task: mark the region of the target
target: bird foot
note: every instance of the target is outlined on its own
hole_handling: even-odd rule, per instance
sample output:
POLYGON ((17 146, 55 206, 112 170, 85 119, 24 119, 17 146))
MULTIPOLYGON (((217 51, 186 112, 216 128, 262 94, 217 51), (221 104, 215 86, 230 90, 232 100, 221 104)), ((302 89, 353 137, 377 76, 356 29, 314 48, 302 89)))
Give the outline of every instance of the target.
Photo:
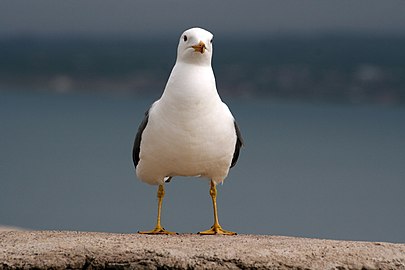
POLYGON ((168 235, 178 234, 175 232, 168 231, 162 227, 158 226, 156 227, 152 230, 148 231, 138 231, 139 234, 150 234, 155 235, 153 234, 168 235))
POLYGON ((229 231, 222 229, 222 227, 218 224, 219 225, 214 225, 209 229, 205 231, 199 232, 198 233, 198 234, 203 235, 237 235, 237 233, 235 232, 229 231))

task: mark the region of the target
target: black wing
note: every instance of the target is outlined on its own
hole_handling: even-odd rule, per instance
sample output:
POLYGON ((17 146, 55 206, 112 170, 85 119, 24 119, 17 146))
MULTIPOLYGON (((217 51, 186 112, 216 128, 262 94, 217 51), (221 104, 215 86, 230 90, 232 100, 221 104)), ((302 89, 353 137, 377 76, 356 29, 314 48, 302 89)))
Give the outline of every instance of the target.
POLYGON ((244 143, 240 130, 236 122, 237 121, 234 121, 235 133, 236 131, 237 138, 235 146, 235 150, 233 156, 230 168, 234 167, 235 166, 239 156, 240 150, 244 143))
POLYGON ((140 147, 142 136, 142 134, 147 125, 149 116, 149 110, 145 112, 145 116, 143 120, 139 126, 138 131, 136 135, 133 147, 132 156, 134 165, 136 169, 136 167, 140 159, 139 155, 140 153, 140 147))

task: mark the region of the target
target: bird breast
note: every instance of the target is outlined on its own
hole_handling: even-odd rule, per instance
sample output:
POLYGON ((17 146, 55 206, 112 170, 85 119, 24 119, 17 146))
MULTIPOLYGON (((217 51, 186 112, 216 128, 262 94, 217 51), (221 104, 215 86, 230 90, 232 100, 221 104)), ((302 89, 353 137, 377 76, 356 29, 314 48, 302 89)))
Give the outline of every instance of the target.
POLYGON ((200 162, 224 158, 232 159, 236 137, 233 125, 233 117, 226 111, 223 102, 216 104, 209 104, 212 106, 204 106, 204 104, 189 104, 194 108, 180 108, 172 107, 169 109, 159 103, 158 102, 151 112, 147 130, 154 133, 154 140, 153 145, 159 149, 160 155, 165 156, 169 159, 178 159, 184 162, 200 162), (160 121, 155 121, 158 117, 160 121))
POLYGON ((236 136, 233 117, 228 108, 221 100, 216 89, 214 76, 211 68, 188 67, 188 65, 176 66, 173 70, 161 99, 156 102, 149 111, 149 120, 142 137, 141 150, 141 160, 153 162, 156 166, 160 164, 166 168, 161 168, 167 175, 204 175, 209 176, 215 174, 214 169, 222 175, 226 175, 232 159, 236 141, 236 136), (193 69, 185 72, 184 68, 193 69))

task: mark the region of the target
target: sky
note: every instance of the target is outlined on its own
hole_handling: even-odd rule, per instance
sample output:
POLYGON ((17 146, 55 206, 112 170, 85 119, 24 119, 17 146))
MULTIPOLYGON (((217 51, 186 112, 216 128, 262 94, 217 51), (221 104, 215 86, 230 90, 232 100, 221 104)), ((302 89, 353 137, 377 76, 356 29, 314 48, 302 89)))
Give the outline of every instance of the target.
POLYGON ((278 33, 306 34, 310 33, 347 32, 362 32, 378 34, 405 34, 405 0, 304 0, 284 0, 280 1, 270 0, 246 1, 241 0, 205 1, 157 0, 153 1, 114 0, 34 0, 0 0, 0 37, 20 35, 58 35, 62 34, 147 36, 176 34, 192 26, 199 26, 210 30, 215 33, 227 34, 262 35, 278 33))

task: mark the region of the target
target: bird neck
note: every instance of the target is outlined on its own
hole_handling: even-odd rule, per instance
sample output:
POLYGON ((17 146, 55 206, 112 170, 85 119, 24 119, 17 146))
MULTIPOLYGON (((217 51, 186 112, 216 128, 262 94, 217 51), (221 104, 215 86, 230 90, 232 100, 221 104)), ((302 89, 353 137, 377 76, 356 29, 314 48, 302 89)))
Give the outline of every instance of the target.
POLYGON ((205 53, 203 55, 199 53, 187 54, 188 52, 183 52, 179 49, 178 53, 177 54, 176 64, 186 64, 202 66, 207 66, 211 68, 211 66, 212 54, 205 53))
POLYGON ((180 63, 176 63, 172 71, 161 99, 164 100, 177 101, 173 104, 195 104, 221 101, 216 88, 215 77, 211 66, 180 63))

